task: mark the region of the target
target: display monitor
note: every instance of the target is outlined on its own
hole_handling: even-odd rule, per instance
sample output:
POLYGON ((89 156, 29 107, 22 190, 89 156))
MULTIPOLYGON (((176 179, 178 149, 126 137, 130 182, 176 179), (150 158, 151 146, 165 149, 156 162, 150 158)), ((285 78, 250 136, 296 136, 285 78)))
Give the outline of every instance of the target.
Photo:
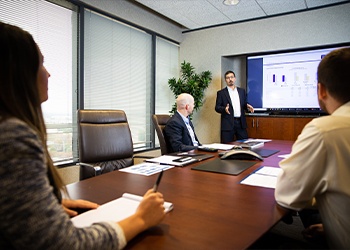
POLYGON ((322 58, 331 51, 338 48, 350 46, 345 44, 328 47, 307 49, 296 51, 267 53, 247 56, 247 99, 257 112, 265 112, 271 114, 324 114, 318 103, 317 92, 317 68, 322 58))

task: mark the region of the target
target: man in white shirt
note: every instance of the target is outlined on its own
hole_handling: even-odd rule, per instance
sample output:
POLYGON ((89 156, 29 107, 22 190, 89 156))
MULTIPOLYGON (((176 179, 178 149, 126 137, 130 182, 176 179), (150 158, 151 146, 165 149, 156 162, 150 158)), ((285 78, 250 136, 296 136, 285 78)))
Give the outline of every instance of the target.
POLYGON ((191 94, 185 93, 181 93, 178 97, 176 101, 177 106, 177 110, 167 123, 164 129, 164 134, 168 149, 169 152, 178 152, 189 151, 197 148, 200 144, 198 139, 194 131, 194 127, 189 117, 192 113, 194 108, 194 99, 191 94))
POLYGON ((350 79, 350 47, 333 51, 324 57, 318 67, 318 96, 320 107, 330 115, 314 119, 305 127, 294 144, 290 157, 280 162, 280 166, 283 171, 278 177, 275 192, 275 196, 277 203, 284 207, 298 211, 310 208, 318 208, 323 224, 309 226, 306 231, 310 236, 315 232, 323 231, 330 248, 350 249, 350 216, 349 212, 350 202, 350 79))
POLYGON ((247 126, 246 124, 245 111, 255 112, 254 111, 253 107, 247 103, 246 94, 245 90, 242 88, 236 87, 235 83, 236 81, 235 73, 232 71, 227 71, 225 74, 225 79, 227 86, 217 92, 217 95, 215 109, 216 112, 221 114, 221 142, 226 143, 231 142, 235 140, 247 139, 248 137, 246 128, 247 126))

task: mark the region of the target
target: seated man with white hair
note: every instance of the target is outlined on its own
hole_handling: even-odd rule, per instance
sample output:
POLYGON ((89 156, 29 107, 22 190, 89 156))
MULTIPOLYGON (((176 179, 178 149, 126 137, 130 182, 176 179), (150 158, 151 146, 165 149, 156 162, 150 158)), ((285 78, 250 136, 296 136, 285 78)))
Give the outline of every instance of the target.
POLYGON ((192 113, 194 108, 194 100, 193 96, 187 93, 181 93, 176 100, 177 110, 167 123, 164 129, 164 134, 168 149, 169 152, 182 152, 189 151, 195 149, 200 145, 201 145, 194 131, 194 127, 189 117, 192 113))

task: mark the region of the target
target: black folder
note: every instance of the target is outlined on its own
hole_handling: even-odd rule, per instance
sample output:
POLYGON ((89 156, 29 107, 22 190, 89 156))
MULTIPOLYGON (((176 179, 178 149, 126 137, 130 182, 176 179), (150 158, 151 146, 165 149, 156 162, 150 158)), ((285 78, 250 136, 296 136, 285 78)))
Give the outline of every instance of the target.
POLYGON ((192 168, 192 170, 197 170, 202 171, 219 173, 233 175, 237 175, 257 163, 257 161, 253 161, 233 160, 222 160, 218 158, 211 161, 204 163, 192 168))
POLYGON ((253 149, 251 150, 257 153, 263 157, 266 158, 280 151, 278 150, 269 149, 259 148, 255 148, 257 149, 253 149))

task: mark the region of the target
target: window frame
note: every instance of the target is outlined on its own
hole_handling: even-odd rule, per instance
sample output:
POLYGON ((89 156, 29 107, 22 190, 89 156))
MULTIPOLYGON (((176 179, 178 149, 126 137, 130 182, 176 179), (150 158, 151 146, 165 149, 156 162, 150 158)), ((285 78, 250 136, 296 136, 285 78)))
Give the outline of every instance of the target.
MULTIPOLYGON (((121 18, 80 1, 74 0, 43 0, 43 2, 47 2, 70 10, 76 13, 76 23, 72 25, 72 36, 75 43, 72 53, 72 61, 73 65, 72 74, 72 82, 71 86, 72 90, 72 98, 71 102, 72 108, 72 124, 68 124, 72 129, 72 139, 71 143, 72 147, 72 158, 55 161, 55 165, 59 167, 75 164, 79 161, 78 148, 77 109, 84 109, 84 81, 85 65, 84 60, 85 56, 84 52, 85 44, 85 28, 84 15, 86 9, 93 11, 103 16, 114 20, 124 25, 137 29, 150 35, 151 37, 151 59, 150 104, 147 108, 149 112, 145 126, 146 131, 150 136, 150 141, 146 142, 148 145, 140 147, 134 146, 134 152, 141 152, 155 149, 159 145, 155 145, 157 140, 151 118, 151 115, 155 113, 157 100, 156 95, 157 88, 156 87, 157 70, 156 66, 157 54, 157 39, 160 38, 179 47, 179 43, 158 33, 130 22, 121 18)), ((48 129, 55 128, 55 127, 48 123, 46 123, 48 129)), ((178 59, 179 61, 179 54, 177 54, 178 59)), ((174 78, 178 76, 170 76, 174 78)), ((172 109, 170 105, 169 110, 172 109)))

